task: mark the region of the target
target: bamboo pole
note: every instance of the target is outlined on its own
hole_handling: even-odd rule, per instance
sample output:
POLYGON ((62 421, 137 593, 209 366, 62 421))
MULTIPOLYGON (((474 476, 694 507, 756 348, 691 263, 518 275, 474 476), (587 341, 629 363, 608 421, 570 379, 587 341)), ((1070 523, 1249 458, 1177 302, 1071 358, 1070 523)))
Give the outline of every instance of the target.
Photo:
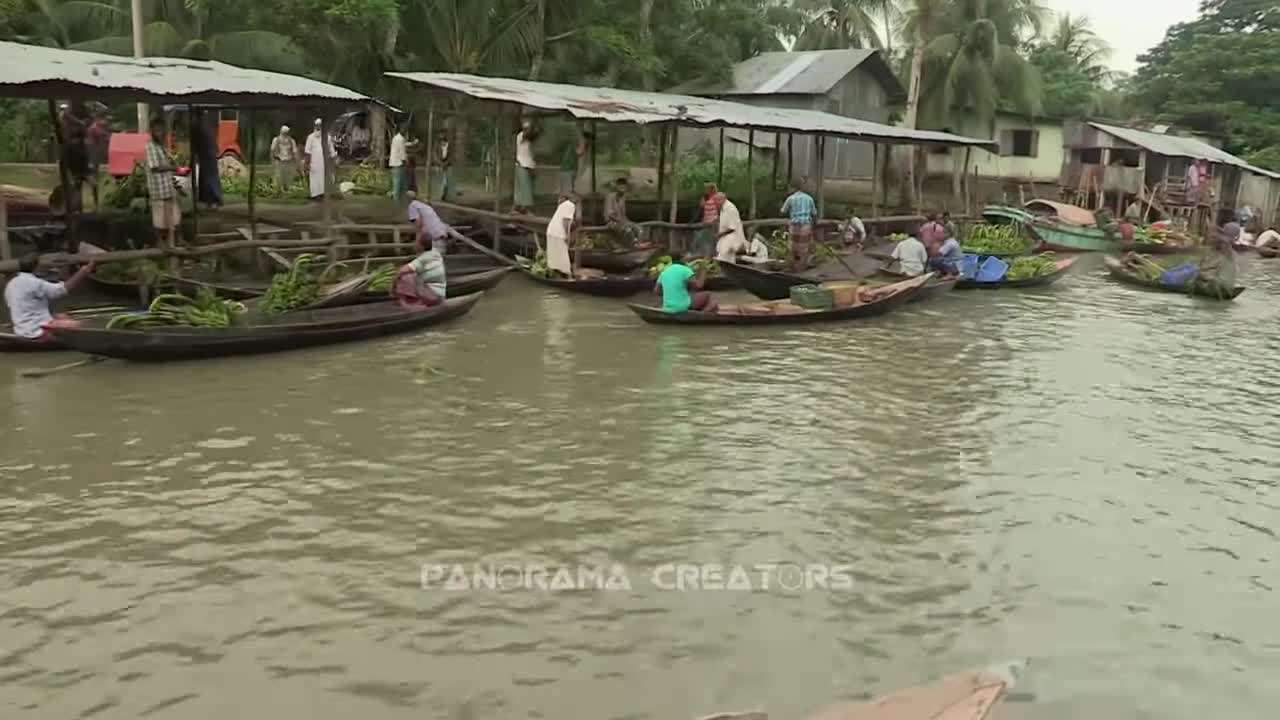
POLYGON ((655 216, 656 219, 661 219, 662 215, 661 205, 661 201, 664 196, 664 181, 666 177, 666 160, 669 129, 666 125, 663 125, 660 131, 659 152, 657 166, 657 182, 656 193, 657 203, 654 204, 656 209, 655 216))
POLYGON ((817 175, 818 207, 818 217, 823 219, 825 211, 825 189, 824 185, 825 173, 825 148, 826 140, 825 136, 816 136, 817 148, 817 160, 818 164, 817 175))
POLYGON ((597 124, 593 121, 591 125, 592 140, 590 144, 591 174, 591 196, 594 198, 598 191, 597 138, 597 124))
MULTIPOLYGON (((322 206, 326 240, 332 244, 334 239, 334 233, 332 187, 334 167, 333 149, 329 140, 329 124, 323 120, 323 115, 319 115, 321 119, 320 129, 321 133, 320 144, 324 172, 322 206)), ((337 248, 331 244, 329 255, 330 261, 336 261, 338 257, 337 248)))
POLYGON ((722 186, 724 178, 725 144, 725 130, 722 126, 719 130, 718 149, 717 176, 717 187, 723 190, 722 186))
POLYGON ((971 185, 969 181, 969 169, 971 164, 972 146, 966 146, 964 158, 964 164, 962 168, 963 196, 964 210, 967 215, 970 211, 971 185))
POLYGON ((786 182, 789 186, 794 178, 794 133, 788 133, 787 152, 787 175, 786 182))
POLYGON ((12 252, 8 228, 8 219, 7 196, 0 194, 0 260, 8 260, 12 258, 12 252))
POLYGON ((673 126, 671 134, 671 185, 670 208, 669 218, 672 223, 676 222, 678 207, 678 190, 679 186, 678 165, 678 134, 679 126, 673 126))
MULTIPOLYGON (((199 236, 199 194, 200 176, 204 170, 199 160, 196 144, 197 133, 203 129, 198 124, 197 112, 193 106, 188 105, 188 143, 191 165, 190 169, 191 187, 192 224, 193 228, 192 239, 193 244, 199 236)), ((180 271, 180 265, 176 264, 169 269, 175 273, 180 271)))
POLYGON ((754 129, 748 130, 748 145, 747 174, 750 190, 749 189, 750 196, 749 219, 755 219, 756 215, 756 191, 754 181, 753 168, 754 146, 754 129))
POLYGON ((781 133, 774 132, 774 148, 770 184, 770 193, 776 192, 777 188, 777 178, 779 170, 780 157, 781 153, 781 133))

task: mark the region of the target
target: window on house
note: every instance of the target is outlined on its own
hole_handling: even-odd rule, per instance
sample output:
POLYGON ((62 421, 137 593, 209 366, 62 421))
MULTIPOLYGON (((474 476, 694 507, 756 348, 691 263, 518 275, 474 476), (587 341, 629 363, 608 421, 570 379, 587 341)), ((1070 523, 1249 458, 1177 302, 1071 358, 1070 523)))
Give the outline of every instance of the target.
POLYGON ((1025 157, 1037 157, 1039 133, 1035 130, 1020 129, 1002 130, 1000 142, 1002 156, 1025 157))
POLYGON ((1080 161, 1083 164, 1088 164, 1092 165, 1101 164, 1102 152, 1101 148, 1090 148, 1086 149, 1082 149, 1079 153, 1080 161))

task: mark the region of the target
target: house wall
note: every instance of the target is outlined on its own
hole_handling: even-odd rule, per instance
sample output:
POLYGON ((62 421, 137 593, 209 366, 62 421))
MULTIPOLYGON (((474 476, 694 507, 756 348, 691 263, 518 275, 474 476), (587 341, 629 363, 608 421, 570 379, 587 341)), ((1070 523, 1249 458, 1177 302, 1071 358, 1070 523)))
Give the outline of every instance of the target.
POLYGON ((1280 186, 1280 182, 1263 175, 1258 175, 1244 171, 1240 186, 1239 202, 1236 207, 1247 205, 1257 209, 1262 213, 1264 225, 1275 221, 1275 200, 1276 186, 1280 186))
MULTIPOLYGON (((955 133, 971 137, 990 137, 1001 143, 1000 152, 992 152, 976 148, 971 152, 970 165, 977 168, 978 177, 1018 180, 1030 182, 1056 182, 1062 170, 1064 154, 1064 137, 1062 123, 1045 121, 1035 122, 1020 117, 999 115, 992 121, 981 121, 972 117, 966 118, 959 123, 960 127, 950 129, 955 133), (1027 131, 1034 133, 1033 156, 1016 156, 1010 144, 1010 132, 1027 131)), ((964 148, 941 148, 928 151, 927 169, 930 174, 952 174, 958 164, 963 164, 965 152, 964 148)))
MULTIPOLYGON (((845 77, 825 96, 780 95, 758 96, 732 96, 725 99, 764 108, 773 107, 816 110, 888 125, 891 110, 886 92, 874 75, 860 66, 845 77)), ((825 177, 835 179, 868 177, 872 174, 873 152, 872 145, 862 141, 828 138, 825 155, 825 177)), ((791 142, 794 153, 793 176, 814 181, 817 176, 815 137, 796 134, 791 142)), ((702 145, 714 150, 718 145, 718 129, 697 129, 681 128, 678 147, 682 153, 702 145)), ((785 178, 789 158, 787 135, 779 137, 780 177, 785 178)), ((747 149, 744 144, 726 142, 725 157, 746 160, 747 149)))

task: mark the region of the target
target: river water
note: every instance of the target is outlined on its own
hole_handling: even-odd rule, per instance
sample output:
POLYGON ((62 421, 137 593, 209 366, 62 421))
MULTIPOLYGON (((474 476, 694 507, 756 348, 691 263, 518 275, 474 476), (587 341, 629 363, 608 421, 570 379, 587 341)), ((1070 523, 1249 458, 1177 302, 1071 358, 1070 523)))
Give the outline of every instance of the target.
POLYGON ((1246 261, 1240 301, 1222 305, 1119 287, 1103 276, 1094 257, 1057 286, 1040 292, 959 293, 870 323, 819 328, 706 331, 645 327, 618 302, 560 295, 513 277, 447 332, 274 356, 150 367, 108 363, 36 380, 17 379, 17 368, 68 359, 0 357, 3 431, 0 480, 0 716, 33 720, 256 717, 668 719, 760 706, 776 718, 796 717, 815 704, 913 684, 990 662, 1029 656, 1032 701, 1010 703, 1012 717, 1266 718, 1280 702, 1280 624, 1276 624, 1280 462, 1275 371, 1280 266, 1246 261), (490 591, 474 575, 509 564, 540 568, 609 568, 610 589, 541 590, 533 574, 490 591), (718 589, 713 569, 767 565, 745 590, 718 589), (846 574, 849 583, 782 580, 790 565, 846 574), (461 565, 470 589, 448 589, 437 571, 461 565), (676 586, 680 565, 708 565, 676 586))

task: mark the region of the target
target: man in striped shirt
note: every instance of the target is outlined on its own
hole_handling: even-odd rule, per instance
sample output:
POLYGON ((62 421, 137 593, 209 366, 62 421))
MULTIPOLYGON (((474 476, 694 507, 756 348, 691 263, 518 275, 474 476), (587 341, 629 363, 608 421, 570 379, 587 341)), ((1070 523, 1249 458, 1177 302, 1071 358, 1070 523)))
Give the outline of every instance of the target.
POLYGON ((182 219, 182 213, 179 205, 174 162, 163 146, 165 127, 163 119, 157 116, 150 123, 150 137, 146 146, 146 171, 147 185, 154 227, 161 247, 174 248, 182 219))
POLYGON ((817 214, 817 208, 812 196, 805 192, 801 181, 793 181, 791 188, 793 193, 784 201, 781 211, 789 216, 791 263, 793 271, 800 271, 807 268, 812 248, 813 230, 817 214))

